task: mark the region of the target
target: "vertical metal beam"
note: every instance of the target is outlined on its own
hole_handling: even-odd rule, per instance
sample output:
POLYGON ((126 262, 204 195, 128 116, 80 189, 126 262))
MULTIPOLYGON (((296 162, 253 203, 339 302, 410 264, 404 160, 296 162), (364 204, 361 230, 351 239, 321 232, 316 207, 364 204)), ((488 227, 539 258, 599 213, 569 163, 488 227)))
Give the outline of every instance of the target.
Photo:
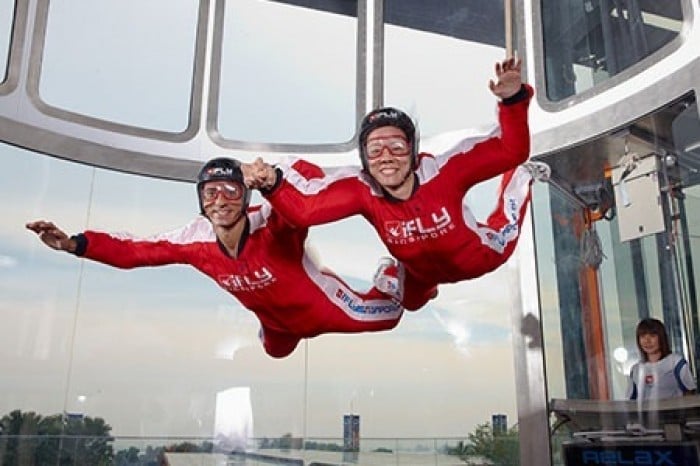
POLYGON ((357 115, 358 123, 364 115, 373 109, 381 106, 383 102, 384 64, 384 0, 360 0, 358 4, 358 28, 357 51, 358 60, 357 69, 357 115))
POLYGON ((511 57, 514 49, 513 44, 513 27, 512 4, 512 0, 504 0, 504 21, 505 25, 504 29, 505 33, 505 39, 506 57, 511 57))
POLYGON ((506 265, 509 271, 509 288, 512 294, 511 316, 512 324, 512 338, 515 378, 519 441, 520 465, 551 466, 550 432, 542 330, 538 294, 538 288, 534 283, 536 275, 535 261, 522 259, 528 257, 534 257, 534 250, 532 224, 529 220, 523 226, 517 253, 518 257, 511 259, 506 265))
POLYGON ((368 104, 370 104, 368 111, 383 105, 384 97, 384 65, 385 61, 384 52, 384 0, 367 0, 369 13, 368 19, 371 21, 368 25, 368 30, 371 31, 371 41, 368 45, 368 49, 371 53, 371 61, 368 61, 368 74, 371 78, 371 92, 368 96, 368 104))
POLYGON ((368 71, 371 67, 370 62, 372 53, 368 53, 368 43, 374 39, 368 35, 368 0, 359 0, 357 3, 357 23, 356 76, 356 117, 358 128, 359 123, 363 116, 367 111, 367 103, 371 90, 371 77, 368 71))

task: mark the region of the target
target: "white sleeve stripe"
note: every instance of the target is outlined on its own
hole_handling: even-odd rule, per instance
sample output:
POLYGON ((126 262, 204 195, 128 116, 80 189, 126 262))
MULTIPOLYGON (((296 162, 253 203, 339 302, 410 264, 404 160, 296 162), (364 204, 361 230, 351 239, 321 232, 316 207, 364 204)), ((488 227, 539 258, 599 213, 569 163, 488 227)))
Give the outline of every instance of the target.
POLYGON ((313 195, 317 194, 325 189, 330 185, 340 180, 351 178, 359 178, 360 172, 359 167, 348 167, 324 168, 324 176, 320 178, 316 178, 308 179, 290 166, 284 173, 285 180, 297 190, 303 194, 308 195, 313 195))
POLYGON ((467 137, 461 139, 449 149, 444 151, 438 155, 432 156, 428 154, 424 154, 419 161, 419 166, 416 171, 421 184, 424 184, 437 176, 444 165, 454 156, 471 150, 477 144, 493 137, 501 135, 501 128, 497 125, 493 125, 483 129, 483 134, 479 134, 467 137))
POLYGON ((120 232, 108 233, 108 235, 116 239, 123 240, 128 240, 144 242, 153 242, 166 241, 175 244, 185 244, 197 242, 207 242, 214 241, 216 237, 210 223, 206 218, 199 216, 191 222, 183 227, 175 230, 144 237, 140 237, 127 232, 120 232))
POLYGON ((463 204, 463 218, 466 225, 480 237, 482 244, 489 247, 499 253, 503 252, 508 244, 518 239, 519 233, 519 223, 522 207, 526 200, 530 189, 531 176, 525 167, 519 166, 512 177, 504 188, 502 195, 504 199, 503 205, 504 215, 510 220, 499 230, 495 230, 486 225, 480 226, 469 209, 466 203, 466 195, 463 204))

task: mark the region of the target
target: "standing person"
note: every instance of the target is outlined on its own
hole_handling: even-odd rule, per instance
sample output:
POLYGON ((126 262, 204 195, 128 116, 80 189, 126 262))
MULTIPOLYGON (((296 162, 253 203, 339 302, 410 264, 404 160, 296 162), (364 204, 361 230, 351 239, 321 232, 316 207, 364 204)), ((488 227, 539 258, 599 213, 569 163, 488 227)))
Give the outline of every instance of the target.
POLYGON ((258 160, 246 167, 246 180, 250 186, 258 188, 283 216, 301 228, 330 222, 359 213, 371 223, 390 252, 401 263, 382 262, 375 276, 375 286, 399 299, 407 310, 417 310, 437 294, 437 285, 475 278, 494 270, 508 259, 516 246, 525 212, 530 199, 530 186, 535 175, 543 179, 549 176, 549 167, 541 163, 522 164, 528 160, 530 145, 528 107, 534 90, 521 81, 521 61, 511 58, 495 65, 496 80, 489 83, 490 92, 501 99, 498 105, 500 125, 485 137, 464 140, 451 152, 436 156, 418 151, 418 135, 412 119, 400 110, 390 107, 373 110, 360 122, 359 151, 362 166, 324 169, 302 160, 274 168, 258 160), (465 202, 467 191, 476 184, 504 173, 500 184, 497 207, 484 223, 478 222, 465 202))
POLYGON ((266 203, 248 208, 251 192, 245 187, 239 163, 233 159, 215 158, 204 164, 198 176, 197 189, 201 215, 185 226, 175 231, 146 238, 138 238, 130 235, 88 231, 70 237, 51 222, 39 221, 29 223, 25 226, 36 233, 47 246, 119 268, 188 264, 210 277, 256 315, 262 325, 260 335, 265 351, 272 357, 281 358, 290 354, 301 339, 331 332, 349 333, 388 330, 397 326, 403 311, 396 301, 373 288, 368 293, 358 293, 331 272, 320 270, 307 255, 304 246, 308 230, 291 226, 266 203))
POLYGON ((631 400, 639 400, 662 399, 682 396, 696 392, 696 382, 690 371, 689 366, 684 357, 671 351, 667 333, 664 325, 660 320, 652 318, 645 318, 638 323, 636 331, 636 338, 640 359, 631 369, 626 397, 631 400))

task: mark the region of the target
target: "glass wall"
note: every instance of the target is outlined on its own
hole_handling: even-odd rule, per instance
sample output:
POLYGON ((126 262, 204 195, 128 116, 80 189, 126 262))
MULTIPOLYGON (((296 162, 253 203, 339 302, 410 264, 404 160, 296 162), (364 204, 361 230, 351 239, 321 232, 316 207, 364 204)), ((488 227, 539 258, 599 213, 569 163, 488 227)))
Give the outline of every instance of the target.
POLYGON ((343 2, 347 5, 354 5, 355 10, 339 14, 272 1, 246 0, 234 2, 221 2, 225 7, 221 48, 220 69, 215 68, 214 72, 221 72, 218 90, 218 131, 224 139, 267 143, 306 144, 324 144, 350 141, 354 135, 356 117, 357 75, 357 2, 343 2))
POLYGON ((544 65, 546 80, 546 96, 551 101, 559 101, 581 93, 607 80, 638 63, 671 42, 679 35, 683 26, 682 0, 672 0, 661 2, 654 0, 541 0, 541 9, 543 33, 544 65))
POLYGON ((403 109, 417 120, 423 137, 461 129, 479 127, 493 120, 497 100, 488 89, 489 80, 493 77, 494 64, 505 59, 502 2, 486 2, 476 9, 466 2, 408 2, 400 0, 384 1, 386 21, 384 27, 384 71, 383 92, 385 104, 403 109), (464 36, 472 40, 465 45, 464 36))
MULTIPOLYGON (((7 63, 11 44, 18 50, 3 74, 19 82, 1 98, 0 193, 3 197, 0 236, 0 374, 0 410, 0 462, 103 464, 91 457, 90 444, 109 444, 96 450, 120 463, 158 461, 159 448, 254 452, 313 461, 351 461, 343 453, 363 454, 369 464, 452 464, 480 454, 474 443, 484 436, 506 445, 508 459, 516 455, 518 438, 510 313, 516 286, 505 269, 468 282, 441 286, 439 297, 419 312, 407 313, 392 332, 354 335, 325 335, 303 342, 290 357, 274 361, 261 350, 256 317, 204 276, 185 266, 119 270, 48 249, 24 224, 35 219, 53 220, 70 235, 89 228, 145 236, 178 228, 198 214, 193 184, 171 180, 190 180, 195 165, 213 155, 258 147, 290 144, 289 151, 323 148, 329 164, 350 159, 360 104, 368 98, 357 76, 384 73, 364 70, 358 1, 319 2, 319 9, 280 1, 161 1, 0 2, 0 60, 7 63), (343 452, 343 415, 360 415, 360 451, 343 452), (20 41, 10 44, 15 4, 22 14, 20 41), (505 416, 507 431, 494 440, 492 415, 505 416)), ((384 102, 407 110, 418 119, 423 137, 495 122, 496 98, 487 90, 495 62, 503 59, 503 5, 499 2, 478 8, 460 3, 386 2, 384 102)), ((307 245, 322 262, 360 290, 368 287, 378 259, 388 253, 363 219, 355 218, 312 229, 307 245)), ((468 198, 478 219, 485 218, 495 203, 496 180, 473 189, 468 198)))
MULTIPOLYGON (((541 293, 549 394, 551 398, 586 399, 625 399, 629 369, 638 359, 635 330, 638 321, 644 317, 653 317, 665 321, 664 310, 667 306, 662 303, 659 263, 675 260, 672 256, 662 257, 664 252, 657 249, 657 237, 653 235, 624 243, 620 242, 616 219, 597 222, 593 228, 604 256, 594 284, 601 286, 592 290, 579 286, 584 244, 581 235, 584 224, 577 225, 578 231, 566 231, 546 220, 547 214, 558 221, 566 211, 568 220, 573 224, 582 213, 568 205, 570 201, 551 188, 536 201, 538 240, 537 255, 541 286, 541 293), (600 322, 592 322, 591 309, 585 305, 588 298, 584 293, 596 293, 595 299, 600 298, 603 313, 600 322), (605 340, 600 348, 592 347, 590 331, 597 325, 602 325, 605 340), (598 352, 599 348, 605 351, 601 360, 598 352), (582 365, 580 361, 588 361, 591 365, 582 365), (595 386, 604 389, 597 392, 595 386), (547 205, 547 197, 552 205, 547 205)), ((676 350, 683 352, 683 342, 679 335, 674 341, 676 350)))
MULTIPOLYGON (((606 429, 624 435, 627 424, 637 422, 647 429, 660 428, 659 415, 643 413, 660 411, 663 400, 652 399, 646 404, 620 404, 630 399, 629 385, 631 367, 642 359, 637 346, 636 327, 641 319, 652 317, 664 322, 672 351, 686 359, 693 378, 698 379, 698 267, 700 255, 697 226, 699 221, 698 198, 700 154, 697 150, 700 122, 694 95, 687 95, 613 133, 549 157, 555 177, 548 186, 534 186, 533 212, 548 395, 552 412, 556 414, 555 444, 563 438, 571 441, 573 431, 582 439, 606 429)), ((664 407, 670 415, 682 420, 697 403, 696 397, 684 397, 685 403, 664 407)))
POLYGON ((117 2, 93 2, 89 0, 79 0, 65 4, 49 3, 38 93, 44 103, 56 109, 131 126, 173 132, 182 132, 187 128, 193 87, 193 72, 199 4, 197 0, 181 1, 175 4, 167 0, 148 1, 128 0, 117 2))
MULTIPOLYGON (((158 448, 189 443, 191 448, 240 448, 319 461, 319 451, 342 445, 344 414, 360 415, 360 454, 390 459, 391 464, 449 464, 466 451, 467 438, 479 425, 490 424, 492 413, 506 414, 509 426, 515 422, 515 393, 510 332, 510 295, 490 292, 496 285, 503 290, 504 277, 498 272, 472 282, 441 287, 439 298, 419 312, 408 313, 395 330, 373 334, 325 335, 303 342, 291 356, 279 361, 266 356, 257 338, 258 323, 254 315, 196 270, 183 266, 119 270, 49 249, 24 224, 35 219, 52 220, 69 234, 92 229, 148 235, 177 228, 196 216, 198 208, 193 184, 136 176, 75 164, 5 145, 0 147, 0 184, 4 201, 0 235, 0 372, 13 375, 0 378, 0 457, 17 454, 17 433, 28 441, 34 434, 49 433, 67 443, 51 447, 84 451, 77 434, 88 436, 107 432, 117 440, 109 442, 114 454, 123 457, 133 448, 143 459, 156 454, 158 448), (306 445, 308 450, 289 450, 290 446, 306 445)), ((376 261, 385 252, 361 218, 313 229, 308 243, 323 262, 361 290, 368 287, 376 261)), ((494 193, 475 200, 480 203, 492 203, 494 193)), ((22 446, 25 456, 41 451, 22 446)))
MULTIPOLYGON (((540 282, 550 395, 554 398, 624 399, 627 377, 632 364, 637 361, 635 331, 638 320, 645 317, 654 317, 666 322, 674 350, 685 355, 694 367, 696 354, 693 344, 697 317, 696 272, 699 250, 695 249, 697 210, 693 209, 699 179, 697 167, 700 158, 693 144, 700 133, 700 124, 693 99, 660 110, 656 121, 657 143, 673 130, 674 148, 652 147, 645 157, 651 157, 658 205, 644 204, 644 218, 627 217, 625 203, 634 204, 634 200, 623 199, 622 184, 613 185, 613 176, 601 165, 597 200, 591 199, 587 209, 577 202, 585 201, 583 197, 573 198, 555 187, 536 190, 534 200, 538 267, 540 282), (643 222, 656 215, 663 217, 662 232, 638 233, 630 238, 621 230, 632 222, 643 222), (599 263, 592 266, 587 261, 593 252, 591 238, 598 239, 599 263), (592 338, 598 324, 604 341, 596 342, 592 338), (595 274, 590 280, 586 278, 587 267, 595 274), (671 196, 664 195, 666 185, 672 187, 671 196), (579 364, 580 360, 589 360, 589 367, 579 364)), ((560 154, 554 169, 564 172, 589 150, 582 146, 560 154)), ((627 158, 614 152, 609 142, 610 158, 622 157, 611 163, 612 167, 625 167, 627 158)), ((577 179, 575 170, 568 180, 577 192, 576 185, 590 180, 577 179)), ((639 121, 626 130, 635 135, 644 122, 639 121)))

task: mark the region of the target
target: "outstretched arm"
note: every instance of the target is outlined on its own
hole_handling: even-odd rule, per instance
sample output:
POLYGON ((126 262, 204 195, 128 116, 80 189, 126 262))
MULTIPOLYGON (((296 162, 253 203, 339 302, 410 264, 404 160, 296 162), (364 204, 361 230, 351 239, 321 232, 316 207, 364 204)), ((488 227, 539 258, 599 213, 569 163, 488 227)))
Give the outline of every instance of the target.
POLYGON ((36 233, 42 242, 52 249, 64 251, 71 253, 75 253, 77 248, 77 241, 73 238, 69 237, 65 232, 56 226, 53 222, 42 220, 26 223, 26 228, 36 233))
POLYGON ((366 215, 362 200, 371 188, 361 180, 360 167, 334 167, 325 169, 302 159, 295 159, 288 165, 273 166, 264 162, 259 158, 252 163, 245 165, 243 172, 247 186, 252 189, 258 189, 280 215, 289 223, 297 227, 307 227, 331 222, 358 214, 366 215))
POLYGON ((468 189, 475 184, 502 174, 527 161, 530 151, 530 135, 528 121, 528 109, 534 90, 528 85, 522 82, 521 73, 521 60, 514 58, 510 58, 495 64, 496 80, 489 81, 489 88, 493 94, 501 99, 498 105, 498 126, 485 139, 474 138, 462 141, 453 149, 438 156, 441 170, 451 173, 460 189, 468 189), (448 163, 450 168, 446 170, 448 163))
POLYGON ((111 233, 89 230, 70 237, 52 222, 41 220, 27 223, 26 228, 36 233, 45 244, 52 249, 65 251, 87 259, 120 268, 128 269, 138 267, 174 264, 194 264, 199 254, 199 249, 194 246, 204 241, 210 241, 213 235, 210 223, 201 216, 187 225, 173 231, 141 238, 127 233, 111 233))

